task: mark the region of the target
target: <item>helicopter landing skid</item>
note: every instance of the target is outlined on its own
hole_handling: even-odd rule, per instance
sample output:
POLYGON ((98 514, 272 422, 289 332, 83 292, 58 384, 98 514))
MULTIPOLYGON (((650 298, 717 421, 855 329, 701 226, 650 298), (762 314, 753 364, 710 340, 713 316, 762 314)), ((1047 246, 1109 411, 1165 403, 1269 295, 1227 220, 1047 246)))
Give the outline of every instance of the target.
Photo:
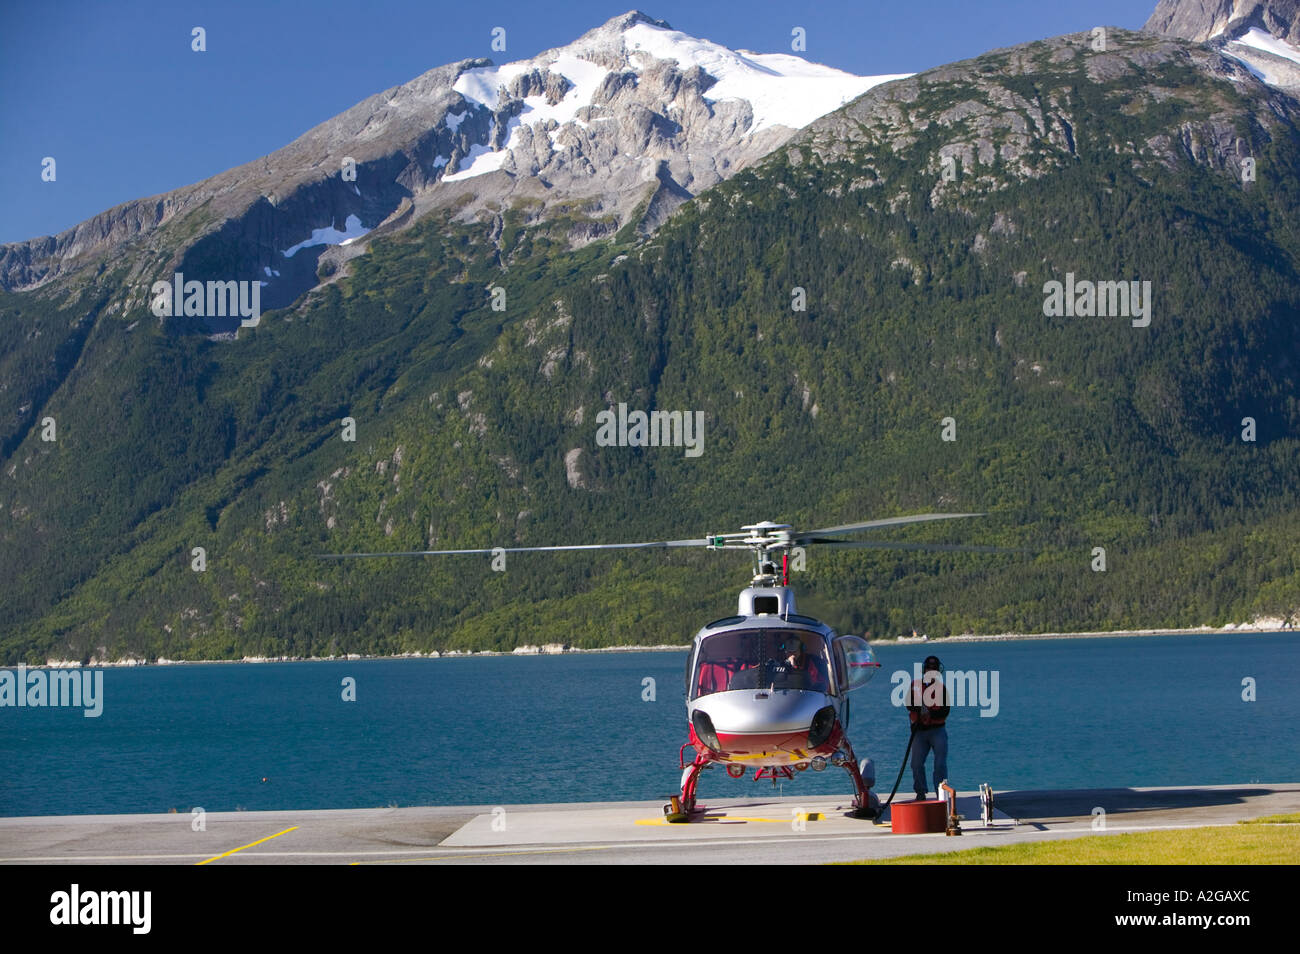
POLYGON ((698 754, 689 767, 684 768, 681 793, 671 797, 670 802, 663 807, 665 818, 669 823, 689 823, 690 816, 695 810, 698 779, 700 771, 713 760, 698 754))
POLYGON ((671 824, 684 823, 690 822, 690 813, 682 810, 680 796, 672 795, 669 803, 663 806, 665 821, 671 824))
POLYGON ((858 762, 848 738, 845 737, 841 740, 847 756, 842 765, 853 781, 855 792, 852 807, 848 813, 848 817, 858 819, 875 820, 883 814, 883 809, 879 807, 879 799, 873 799, 868 787, 862 777, 858 762))

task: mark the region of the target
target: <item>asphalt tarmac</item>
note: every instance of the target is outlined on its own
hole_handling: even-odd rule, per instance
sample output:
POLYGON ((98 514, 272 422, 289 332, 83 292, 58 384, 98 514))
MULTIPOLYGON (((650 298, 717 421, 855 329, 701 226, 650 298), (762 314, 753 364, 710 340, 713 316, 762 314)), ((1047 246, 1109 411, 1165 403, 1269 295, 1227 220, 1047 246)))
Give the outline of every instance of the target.
POLYGON ((877 858, 1082 836, 1105 837, 1117 833, 1234 824, 1239 820, 1300 811, 1300 784, 1252 784, 1227 786, 995 793, 994 824, 984 827, 976 794, 959 796, 962 836, 892 834, 889 826, 847 817, 848 801, 832 797, 712 799, 690 824, 666 824, 660 802, 643 802, 208 813, 200 819, 188 814, 0 817, 0 864, 535 864, 795 864, 877 858))

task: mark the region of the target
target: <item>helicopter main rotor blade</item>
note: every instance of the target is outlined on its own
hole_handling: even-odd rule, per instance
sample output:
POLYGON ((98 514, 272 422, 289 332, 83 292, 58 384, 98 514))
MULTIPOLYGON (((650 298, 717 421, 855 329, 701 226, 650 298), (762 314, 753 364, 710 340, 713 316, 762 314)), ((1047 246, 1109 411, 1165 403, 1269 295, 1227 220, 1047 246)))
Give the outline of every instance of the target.
POLYGON ((776 526, 756 525, 738 533, 714 534, 701 538, 630 543, 459 549, 331 554, 317 554, 323 559, 340 559, 446 555, 494 555, 498 553, 516 553, 650 549, 688 547, 706 547, 712 549, 771 549, 812 543, 844 547, 898 549, 964 550, 972 552, 1026 552, 994 547, 969 547, 954 545, 908 544, 853 542, 821 539, 826 536, 939 520, 984 516, 981 512, 969 514, 924 514, 887 518, 805 532, 782 538, 767 536, 768 530, 778 530, 776 526))
POLYGON ((619 544, 601 544, 463 549, 387 552, 333 554, 317 554, 323 559, 336 559, 442 555, 492 555, 503 552, 508 553, 576 551, 618 549, 642 549, 697 546, 702 547, 707 546, 709 541, 702 538, 696 539, 619 544))
POLYGON ((985 513, 965 513, 963 514, 921 514, 888 518, 809 531, 793 536, 792 540, 797 543, 812 542, 814 538, 823 536, 850 533, 858 531, 931 521, 985 516, 985 513))
POLYGON ((850 541, 814 538, 799 542, 817 544, 830 548, 856 549, 862 548, 940 552, 960 552, 1001 553, 1005 554, 1034 552, 1027 548, 1014 548, 993 546, 897 542, 885 541, 850 541))

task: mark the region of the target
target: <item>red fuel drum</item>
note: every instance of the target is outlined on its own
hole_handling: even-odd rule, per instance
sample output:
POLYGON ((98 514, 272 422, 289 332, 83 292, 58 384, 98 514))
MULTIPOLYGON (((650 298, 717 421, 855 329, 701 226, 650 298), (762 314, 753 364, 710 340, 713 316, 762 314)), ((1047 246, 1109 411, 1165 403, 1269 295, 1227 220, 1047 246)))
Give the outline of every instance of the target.
POLYGON ((925 800, 921 801, 899 802, 890 805, 891 819, 891 831, 896 834, 941 833, 946 831, 948 808, 946 800, 925 800))

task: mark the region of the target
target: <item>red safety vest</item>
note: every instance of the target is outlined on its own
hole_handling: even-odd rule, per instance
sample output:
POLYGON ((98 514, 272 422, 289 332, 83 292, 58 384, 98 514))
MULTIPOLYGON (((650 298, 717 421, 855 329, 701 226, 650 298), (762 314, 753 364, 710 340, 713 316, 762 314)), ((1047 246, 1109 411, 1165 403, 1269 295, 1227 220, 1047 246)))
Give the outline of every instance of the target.
POLYGON ((911 687, 908 705, 910 722, 926 728, 935 728, 945 724, 949 708, 947 704, 946 692, 941 673, 933 672, 925 675, 922 680, 914 680, 911 687), (920 722, 920 712, 923 708, 929 713, 929 719, 925 722, 920 722), (933 678, 923 682, 932 675, 933 678))

